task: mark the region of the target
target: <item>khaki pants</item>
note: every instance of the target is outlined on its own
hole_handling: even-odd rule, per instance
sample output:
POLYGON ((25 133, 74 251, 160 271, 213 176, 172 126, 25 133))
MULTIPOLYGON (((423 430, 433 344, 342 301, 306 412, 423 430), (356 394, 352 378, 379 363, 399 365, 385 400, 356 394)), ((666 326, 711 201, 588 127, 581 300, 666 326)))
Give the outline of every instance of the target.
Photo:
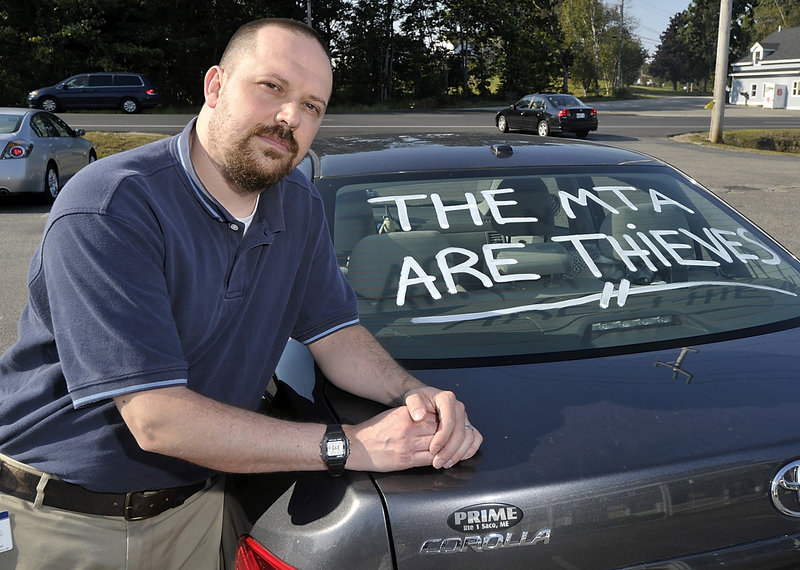
MULTIPOLYGON (((214 485, 193 495, 181 506, 168 510, 153 518, 128 522, 124 518, 83 514, 44 506, 34 508, 34 503, 0 493, 0 511, 9 511, 13 543, 12 550, 0 553, 0 570, 90 569, 137 570, 171 570, 175 569, 216 570, 220 569, 220 542, 222 531, 224 496, 224 478, 214 485)), ((38 474, 36 470, 10 459, 13 465, 38 474)))

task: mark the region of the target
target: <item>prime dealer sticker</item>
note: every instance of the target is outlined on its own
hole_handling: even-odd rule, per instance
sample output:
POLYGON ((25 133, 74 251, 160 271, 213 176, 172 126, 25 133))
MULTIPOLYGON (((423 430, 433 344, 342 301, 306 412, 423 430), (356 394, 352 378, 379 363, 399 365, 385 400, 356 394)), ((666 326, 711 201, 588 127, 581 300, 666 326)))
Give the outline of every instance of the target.
POLYGON ((485 503, 461 508, 451 514, 447 520, 448 526, 458 532, 467 533, 499 531, 513 527, 523 519, 523 511, 516 506, 500 503, 485 503))

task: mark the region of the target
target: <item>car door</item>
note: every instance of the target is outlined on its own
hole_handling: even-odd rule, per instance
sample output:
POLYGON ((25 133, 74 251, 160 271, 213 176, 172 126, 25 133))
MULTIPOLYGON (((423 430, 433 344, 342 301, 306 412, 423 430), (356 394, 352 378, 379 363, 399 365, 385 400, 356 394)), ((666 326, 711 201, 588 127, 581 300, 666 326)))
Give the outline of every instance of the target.
POLYGON ((118 98, 115 94, 115 88, 113 87, 112 74, 91 74, 89 77, 89 86, 91 90, 90 103, 93 108, 112 108, 116 107, 118 98))
POLYGON ((524 129, 526 124, 526 114, 529 110, 532 98, 532 96, 528 95, 516 102, 508 111, 506 115, 507 122, 509 127, 515 129, 524 129))
POLYGON ((541 96, 535 96, 531 106, 531 111, 528 117, 529 123, 529 128, 537 131, 539 122, 544 118, 546 118, 546 113, 547 105, 545 97, 541 96))
POLYGON ((89 87, 89 74, 84 74, 70 78, 59 86, 59 92, 58 97, 60 101, 62 108, 85 108, 87 101, 91 96, 93 88, 89 87))
POLYGON ((56 116, 42 113, 41 119, 47 130, 47 142, 58 165, 60 178, 62 185, 79 170, 88 163, 88 156, 82 146, 78 144, 78 137, 66 123, 56 116))
POLYGON ((537 100, 540 98, 532 96, 528 101, 528 103, 522 114, 522 124, 521 128, 525 130, 533 130, 535 131, 538 124, 539 116, 539 111, 537 107, 537 100))

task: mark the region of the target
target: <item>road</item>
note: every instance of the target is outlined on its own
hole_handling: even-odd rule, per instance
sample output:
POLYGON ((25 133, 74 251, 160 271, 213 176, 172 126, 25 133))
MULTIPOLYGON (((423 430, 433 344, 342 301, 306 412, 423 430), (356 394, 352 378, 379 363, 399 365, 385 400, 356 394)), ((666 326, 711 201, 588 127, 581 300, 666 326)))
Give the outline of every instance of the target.
MULTIPOLYGON (((690 97, 599 103, 600 129, 588 139, 651 154, 676 166, 738 208, 794 252, 800 253, 800 232, 796 232, 796 215, 800 201, 800 157, 717 149, 673 141, 671 135, 709 130, 711 112, 703 108, 709 99, 690 97)), ((13 198, 0 200, 0 225, 3 229, 3 240, 0 248, 4 264, 0 279, 3 302, 0 306, 0 351, 4 350, 16 339, 16 323, 27 296, 25 278, 29 261, 37 245, 48 214, 48 207, 28 199, 13 198)), ((459 132, 496 133, 492 118, 497 108, 454 111, 363 114, 328 114, 318 136, 365 135, 382 133, 459 132)), ((186 115, 129 114, 62 114, 72 127, 96 130, 154 132, 172 134, 179 132, 192 116, 186 115)), ((749 109, 728 106, 725 111, 724 129, 755 128, 800 128, 800 111, 775 110, 756 108, 749 109)))

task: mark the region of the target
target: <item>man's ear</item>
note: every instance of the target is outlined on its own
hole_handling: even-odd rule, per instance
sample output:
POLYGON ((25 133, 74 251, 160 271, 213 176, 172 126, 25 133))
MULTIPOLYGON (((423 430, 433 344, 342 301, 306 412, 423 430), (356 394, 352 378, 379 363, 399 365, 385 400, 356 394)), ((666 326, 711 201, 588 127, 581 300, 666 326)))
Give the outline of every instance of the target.
POLYGON ((206 73, 204 81, 204 96, 206 104, 211 108, 215 107, 219 98, 219 93, 222 86, 224 71, 220 66, 212 66, 206 73))

